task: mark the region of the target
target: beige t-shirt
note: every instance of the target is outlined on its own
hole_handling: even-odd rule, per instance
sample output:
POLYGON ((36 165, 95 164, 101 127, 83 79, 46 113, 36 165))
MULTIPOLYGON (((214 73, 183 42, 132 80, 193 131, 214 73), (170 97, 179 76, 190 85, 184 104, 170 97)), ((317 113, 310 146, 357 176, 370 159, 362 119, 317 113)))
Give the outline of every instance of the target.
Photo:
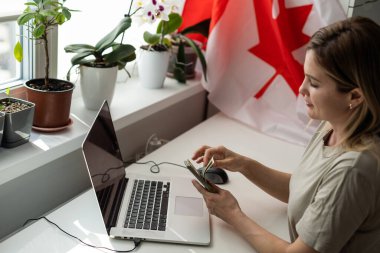
POLYGON ((321 126, 305 150, 302 161, 292 176, 290 182, 290 191, 288 207, 288 217, 291 242, 295 241, 299 237, 306 244, 318 251, 327 253, 342 252, 368 253, 380 252, 380 169, 378 160, 367 151, 363 152, 344 152, 340 149, 324 145, 324 137, 329 133, 321 126))

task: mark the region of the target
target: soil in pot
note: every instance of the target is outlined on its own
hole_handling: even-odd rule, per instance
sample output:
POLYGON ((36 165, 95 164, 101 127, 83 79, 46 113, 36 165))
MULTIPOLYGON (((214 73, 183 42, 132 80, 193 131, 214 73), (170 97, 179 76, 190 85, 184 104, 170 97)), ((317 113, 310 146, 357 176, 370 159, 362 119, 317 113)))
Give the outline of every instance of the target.
POLYGON ((155 51, 159 52, 168 51, 168 48, 164 45, 160 44, 157 44, 153 45, 143 45, 139 48, 150 51, 155 51))
POLYGON ((0 102, 0 111, 4 112, 5 113, 13 113, 18 112, 24 110, 28 108, 31 108, 32 106, 28 104, 24 104, 17 101, 13 102, 12 100, 7 100, 9 99, 1 101, 0 102))
POLYGON ((75 86, 71 83, 63 80, 55 79, 49 79, 49 84, 45 86, 45 82, 41 82, 40 80, 45 80, 43 79, 34 79, 27 83, 28 87, 39 90, 44 91, 64 91, 72 89, 75 86))

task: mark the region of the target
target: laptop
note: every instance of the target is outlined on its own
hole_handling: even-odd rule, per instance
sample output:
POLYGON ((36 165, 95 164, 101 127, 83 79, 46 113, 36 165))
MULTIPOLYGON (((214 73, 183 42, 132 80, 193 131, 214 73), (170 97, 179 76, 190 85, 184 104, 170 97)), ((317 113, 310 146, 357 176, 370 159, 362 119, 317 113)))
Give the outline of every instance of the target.
MULTIPOLYGON (((113 124, 108 103, 104 101, 82 145, 82 149, 91 182, 96 195, 107 233, 113 238, 132 239, 138 238, 142 240, 164 242, 200 245, 210 245, 210 223, 208 210, 201 196, 192 185, 190 177, 171 177, 158 174, 142 175, 130 172, 123 162, 120 149, 113 124)), ((142 170, 149 171, 149 169, 142 166, 142 170)))

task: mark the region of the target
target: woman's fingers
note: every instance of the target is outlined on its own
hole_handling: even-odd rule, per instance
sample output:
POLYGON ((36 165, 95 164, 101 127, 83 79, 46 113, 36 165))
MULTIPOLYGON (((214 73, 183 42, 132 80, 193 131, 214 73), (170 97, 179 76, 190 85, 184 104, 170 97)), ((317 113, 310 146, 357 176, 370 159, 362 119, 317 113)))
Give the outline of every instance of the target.
POLYGON ((205 145, 203 145, 203 146, 195 151, 192 158, 194 160, 202 156, 204 156, 205 150, 210 148, 209 146, 205 145))
POLYGON ((213 194, 209 192, 202 186, 202 185, 195 180, 192 180, 192 182, 196 189, 202 194, 205 201, 206 205, 209 210, 210 215, 211 214, 215 214, 214 209, 212 202, 213 201, 209 201, 210 199, 210 194, 213 194))
POLYGON ((192 182, 195 187, 198 191, 199 192, 204 196, 208 194, 206 193, 209 193, 197 180, 193 179, 192 182))
POLYGON ((198 157, 195 161, 195 162, 199 164, 199 163, 203 163, 203 156, 198 157))

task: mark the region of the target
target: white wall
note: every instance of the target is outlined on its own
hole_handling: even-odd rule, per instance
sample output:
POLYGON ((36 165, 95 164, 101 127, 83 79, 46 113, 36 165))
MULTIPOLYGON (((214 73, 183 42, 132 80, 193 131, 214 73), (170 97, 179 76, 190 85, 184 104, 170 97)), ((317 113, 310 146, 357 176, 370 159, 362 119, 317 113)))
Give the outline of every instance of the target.
POLYGON ((354 8, 353 12, 353 16, 363 16, 371 18, 379 24, 380 24, 380 1, 365 4, 364 3, 368 1, 369 0, 356 0, 354 5, 358 6, 356 7, 354 8), (362 4, 363 4, 365 5, 359 6, 362 4))

